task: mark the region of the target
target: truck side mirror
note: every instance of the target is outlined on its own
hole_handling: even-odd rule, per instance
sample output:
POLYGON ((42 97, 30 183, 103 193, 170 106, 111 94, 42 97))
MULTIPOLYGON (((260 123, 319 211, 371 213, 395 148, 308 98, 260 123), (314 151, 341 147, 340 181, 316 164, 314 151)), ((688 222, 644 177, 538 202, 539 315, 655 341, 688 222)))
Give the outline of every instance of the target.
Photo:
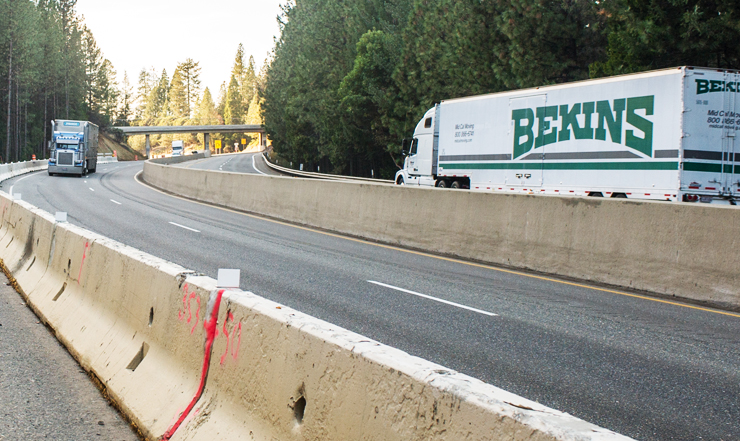
POLYGON ((403 139, 402 142, 402 152, 401 152, 403 156, 407 156, 409 153, 410 140, 408 139, 403 139))

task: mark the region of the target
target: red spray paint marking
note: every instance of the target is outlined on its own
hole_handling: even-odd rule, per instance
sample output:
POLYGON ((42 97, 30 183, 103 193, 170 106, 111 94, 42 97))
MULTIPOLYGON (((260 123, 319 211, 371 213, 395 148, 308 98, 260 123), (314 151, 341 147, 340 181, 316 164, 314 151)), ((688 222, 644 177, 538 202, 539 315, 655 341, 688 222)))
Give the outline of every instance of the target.
POLYGON ((79 272, 77 282, 79 286, 80 283, 81 275, 84 264, 86 257, 86 253, 89 247, 89 243, 87 241, 85 245, 85 250, 84 250, 81 264, 79 272))
POLYGON ((234 340, 234 336, 232 334, 232 356, 235 361, 237 360, 238 356, 239 349, 241 341, 242 325, 240 321, 235 329, 239 330, 238 331, 238 339, 236 345, 233 344, 234 340))
POLYGON ((185 316, 185 311, 187 308, 187 293, 183 295, 183 305, 182 309, 178 311, 178 319, 181 321, 183 321, 185 316))
POLYGON ((233 313, 229 312, 223 327, 223 331, 227 338, 226 349, 220 360, 220 364, 224 365, 227 356, 230 352, 233 359, 237 361, 241 339, 242 325, 241 321, 233 326, 231 334, 230 335, 226 327, 229 321, 234 322, 234 318, 233 313))
POLYGON ((201 302, 200 297, 195 295, 195 293, 191 293, 191 298, 195 297, 198 307, 196 311, 196 321, 193 326, 191 330, 191 335, 193 334, 199 322, 199 314, 201 307, 201 302))
POLYGON ((203 325, 206 332, 206 342, 204 354, 204 359, 200 384, 196 394, 184 412, 180 416, 177 422, 162 436, 161 440, 170 440, 179 427, 188 416, 203 393, 209 368, 213 343, 215 339, 217 331, 217 323, 219 308, 224 290, 219 290, 215 302, 210 318, 204 321, 203 325))
POLYGON ((227 325, 230 320, 233 322, 234 318, 233 314, 229 311, 226 319, 223 326, 223 332, 226 337, 226 349, 220 360, 220 364, 223 365, 225 361, 225 359, 229 352, 230 338, 229 334, 226 328, 227 325))

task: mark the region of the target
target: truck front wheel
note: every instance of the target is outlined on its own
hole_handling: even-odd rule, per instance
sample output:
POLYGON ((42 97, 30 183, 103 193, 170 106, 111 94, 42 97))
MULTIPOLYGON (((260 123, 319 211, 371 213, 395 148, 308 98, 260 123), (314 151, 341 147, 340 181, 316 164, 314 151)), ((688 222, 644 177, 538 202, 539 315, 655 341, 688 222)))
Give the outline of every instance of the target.
POLYGON ((401 176, 399 176, 396 181, 396 184, 399 185, 405 185, 404 178, 401 176))

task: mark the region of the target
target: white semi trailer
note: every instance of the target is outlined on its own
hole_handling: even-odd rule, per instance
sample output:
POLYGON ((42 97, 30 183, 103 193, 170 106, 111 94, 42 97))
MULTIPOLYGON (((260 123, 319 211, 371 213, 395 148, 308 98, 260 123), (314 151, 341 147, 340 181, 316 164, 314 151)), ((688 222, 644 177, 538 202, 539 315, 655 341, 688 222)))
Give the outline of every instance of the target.
POLYGON ((99 134, 99 126, 87 121, 56 120, 51 122, 52 126, 52 139, 50 143, 50 156, 48 162, 48 172, 50 176, 57 174, 69 174, 82 176, 96 171, 99 134))
POLYGON ((405 164, 396 175, 396 184, 461 188, 483 191, 551 195, 592 196, 733 204, 740 201, 740 143, 735 140, 740 127, 740 71, 680 67, 635 74, 441 101, 427 112, 417 126, 412 140, 404 140, 405 164))

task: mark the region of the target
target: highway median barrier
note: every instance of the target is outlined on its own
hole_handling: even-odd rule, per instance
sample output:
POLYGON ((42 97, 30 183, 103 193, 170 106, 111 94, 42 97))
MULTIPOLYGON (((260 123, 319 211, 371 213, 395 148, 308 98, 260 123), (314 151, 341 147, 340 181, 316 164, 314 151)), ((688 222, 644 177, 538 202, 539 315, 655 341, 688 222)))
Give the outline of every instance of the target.
POLYGON ((198 440, 463 440, 624 440, 628 438, 528 400, 244 291, 219 289, 214 280, 70 224, 56 221, 52 215, 1 193, 0 257, 26 300, 87 371, 97 378, 107 394, 147 439, 198 440))
POLYGON ((154 187, 176 195, 236 210, 392 245, 512 268, 518 268, 688 300, 733 310, 740 310, 740 255, 737 251, 740 240, 740 212, 737 208, 699 204, 595 198, 501 194, 389 185, 277 177, 165 167, 148 161, 144 167, 143 180, 154 187))

